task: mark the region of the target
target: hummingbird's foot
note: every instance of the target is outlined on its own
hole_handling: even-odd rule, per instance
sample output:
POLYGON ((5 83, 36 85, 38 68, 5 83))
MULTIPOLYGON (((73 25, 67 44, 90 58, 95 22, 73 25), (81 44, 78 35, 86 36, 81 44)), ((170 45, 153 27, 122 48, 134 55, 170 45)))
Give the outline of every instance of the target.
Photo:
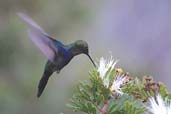
POLYGON ((57 70, 56 73, 59 74, 60 72, 60 70, 57 70))

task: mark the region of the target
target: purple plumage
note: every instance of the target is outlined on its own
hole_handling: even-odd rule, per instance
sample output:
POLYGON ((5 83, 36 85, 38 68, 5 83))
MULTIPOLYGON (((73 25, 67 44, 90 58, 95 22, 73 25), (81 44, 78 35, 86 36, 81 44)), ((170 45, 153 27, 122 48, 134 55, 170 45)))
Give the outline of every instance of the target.
POLYGON ((58 49, 54 46, 54 42, 51 40, 49 35, 34 21, 29 17, 26 15, 22 13, 17 13, 18 16, 25 22, 29 25, 30 29, 29 28, 28 33, 30 37, 29 37, 36 45, 47 58, 52 62, 53 62, 55 56, 58 52, 58 49))

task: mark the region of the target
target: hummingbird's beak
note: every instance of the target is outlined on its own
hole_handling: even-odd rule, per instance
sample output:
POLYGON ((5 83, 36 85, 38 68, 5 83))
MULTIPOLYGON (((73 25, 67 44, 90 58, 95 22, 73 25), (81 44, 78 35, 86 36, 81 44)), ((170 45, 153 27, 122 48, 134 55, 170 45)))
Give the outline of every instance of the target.
POLYGON ((96 65, 93 60, 89 54, 86 54, 89 58, 93 64, 96 69, 96 65))

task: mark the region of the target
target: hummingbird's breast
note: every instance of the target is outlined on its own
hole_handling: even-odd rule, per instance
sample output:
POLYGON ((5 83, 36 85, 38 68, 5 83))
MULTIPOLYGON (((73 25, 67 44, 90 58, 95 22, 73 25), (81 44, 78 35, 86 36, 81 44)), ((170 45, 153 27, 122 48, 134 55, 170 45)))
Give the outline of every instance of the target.
POLYGON ((57 70, 61 70, 62 68, 68 64, 73 57, 70 51, 64 48, 60 48, 62 49, 58 48, 59 50, 59 54, 58 55, 55 59, 56 68, 57 70))

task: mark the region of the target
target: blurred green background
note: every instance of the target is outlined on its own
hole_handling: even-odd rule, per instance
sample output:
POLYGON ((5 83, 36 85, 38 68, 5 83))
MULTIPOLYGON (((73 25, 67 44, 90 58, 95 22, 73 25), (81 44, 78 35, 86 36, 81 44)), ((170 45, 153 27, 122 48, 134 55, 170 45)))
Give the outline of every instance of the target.
POLYGON ((72 110, 68 109, 65 105, 69 100, 71 98, 74 87, 79 81, 88 78, 88 73, 93 67, 88 58, 84 55, 80 55, 74 58, 58 75, 54 73, 49 82, 42 96, 38 100, 36 97, 37 86, 43 71, 46 59, 36 46, 29 40, 27 33, 27 27, 16 15, 17 12, 24 12, 34 19, 47 33, 66 44, 70 43, 76 40, 84 40, 88 42, 91 56, 96 60, 102 56, 106 57, 110 57, 110 53, 116 59, 120 60, 117 66, 122 68, 127 71, 136 76, 153 75, 157 81, 162 81, 167 84, 168 88, 170 85, 170 66, 171 62, 170 59, 171 55, 170 51, 171 31, 171 26, 170 22, 171 18, 171 2, 168 0, 159 1, 153 0, 145 0, 141 1, 133 0, 111 0, 107 1, 103 0, 0 0, 0 114, 58 114, 62 113, 67 114, 73 114, 72 110))

